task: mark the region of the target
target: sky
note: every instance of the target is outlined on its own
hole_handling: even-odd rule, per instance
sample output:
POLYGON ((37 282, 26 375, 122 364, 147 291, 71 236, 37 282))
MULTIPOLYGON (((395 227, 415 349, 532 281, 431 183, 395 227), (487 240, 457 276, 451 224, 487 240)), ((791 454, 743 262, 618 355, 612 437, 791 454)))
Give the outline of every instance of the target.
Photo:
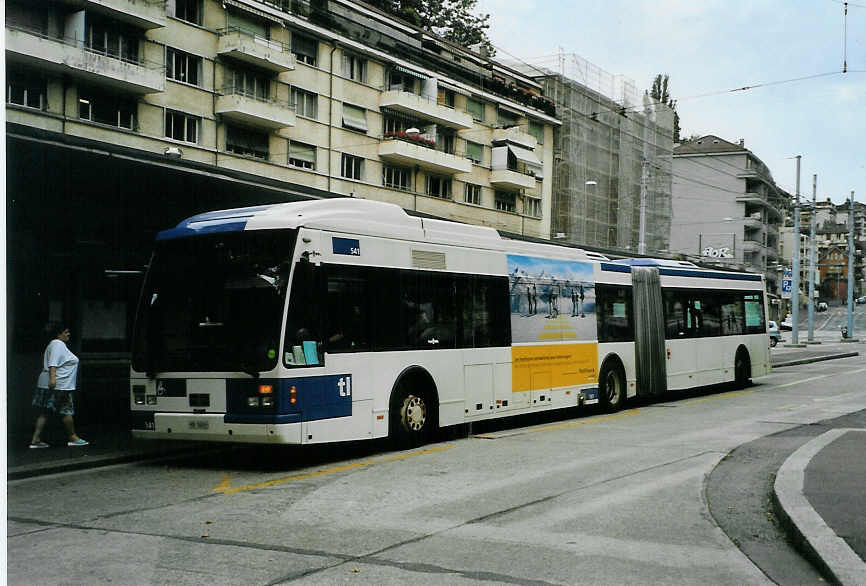
POLYGON ((478 0, 475 12, 491 14, 489 36, 500 60, 518 60, 535 64, 557 53, 575 54, 608 73, 633 79, 641 95, 659 72, 670 76, 669 92, 676 101, 683 136, 714 134, 735 144, 739 140, 768 166, 777 184, 794 195, 797 177, 795 155, 801 155, 800 193, 808 202, 812 196, 812 176, 817 173, 817 199, 844 203, 853 189, 855 201, 866 202, 866 0, 848 3, 847 39, 844 43, 843 4, 835 0, 568 0, 521 2, 510 0, 478 0), (847 73, 842 74, 843 58, 847 53, 847 73), (746 91, 729 90, 769 84, 746 91), (820 75, 799 81, 773 83, 820 75))

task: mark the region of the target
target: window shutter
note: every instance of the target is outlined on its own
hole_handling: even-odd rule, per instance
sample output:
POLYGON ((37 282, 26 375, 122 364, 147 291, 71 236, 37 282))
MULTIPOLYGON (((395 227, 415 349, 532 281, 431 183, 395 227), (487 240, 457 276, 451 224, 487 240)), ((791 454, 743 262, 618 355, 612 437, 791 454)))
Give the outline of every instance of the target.
POLYGON ((343 103, 343 125, 350 128, 366 132, 367 128, 366 111, 362 108, 343 103))

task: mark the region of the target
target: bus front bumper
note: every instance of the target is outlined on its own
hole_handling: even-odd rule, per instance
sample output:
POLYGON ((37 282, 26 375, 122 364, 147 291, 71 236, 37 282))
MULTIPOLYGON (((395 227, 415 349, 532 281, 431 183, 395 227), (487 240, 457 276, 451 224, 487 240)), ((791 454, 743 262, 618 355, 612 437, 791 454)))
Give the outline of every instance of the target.
POLYGON ((153 413, 153 423, 141 426, 136 425, 132 432, 133 437, 151 439, 166 439, 204 441, 218 441, 244 443, 302 444, 302 423, 225 423, 225 414, 157 413, 153 413))

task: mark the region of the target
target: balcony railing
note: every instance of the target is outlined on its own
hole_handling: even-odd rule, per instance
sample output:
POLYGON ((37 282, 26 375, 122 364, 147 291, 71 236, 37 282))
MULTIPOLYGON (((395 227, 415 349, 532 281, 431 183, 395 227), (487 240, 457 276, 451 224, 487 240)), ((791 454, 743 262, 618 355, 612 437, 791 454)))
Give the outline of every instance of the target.
POLYGON ((381 137, 382 141, 379 146, 379 156, 384 160, 403 165, 416 165, 426 170, 444 174, 469 173, 472 169, 472 162, 460 153, 450 153, 437 149, 433 140, 426 136, 424 140, 396 134, 381 137))
POLYGON ((401 112, 448 127, 458 129, 469 129, 473 127, 474 122, 471 114, 459 111, 453 108, 439 103, 436 97, 423 96, 402 90, 387 90, 380 95, 379 106, 401 112))
POLYGON ((277 72, 291 71, 295 68, 296 58, 288 44, 266 38, 236 26, 230 26, 217 31, 219 35, 218 54, 235 58, 266 69, 277 72))
POLYGON ((294 105, 287 101, 271 99, 251 92, 245 88, 233 86, 227 86, 222 89, 221 94, 216 98, 215 112, 228 119, 268 129, 276 129, 294 126, 296 121, 295 116, 294 105))
POLYGON ((62 74, 67 74, 97 85, 107 86, 133 93, 152 93, 165 91, 165 68, 163 64, 151 62, 142 59, 137 55, 121 54, 88 46, 81 39, 64 38, 25 28, 6 25, 6 46, 7 58, 12 61, 21 60, 31 61, 35 58, 47 70, 62 74))

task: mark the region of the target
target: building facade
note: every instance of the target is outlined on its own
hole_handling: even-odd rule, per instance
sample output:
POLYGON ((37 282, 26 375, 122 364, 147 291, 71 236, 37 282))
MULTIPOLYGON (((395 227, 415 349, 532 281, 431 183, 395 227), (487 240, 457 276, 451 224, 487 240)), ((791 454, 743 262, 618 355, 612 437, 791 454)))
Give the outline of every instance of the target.
POLYGON ((639 99, 633 82, 621 76, 614 76, 573 54, 563 55, 537 66, 515 65, 544 85, 544 94, 555 102, 558 117, 563 124, 554 131, 553 197, 550 229, 554 238, 579 246, 596 247, 628 255, 643 254, 651 256, 665 255, 669 244, 671 209, 671 164, 674 113, 668 106, 647 98, 639 99))
POLYGON ((769 170, 759 158, 746 148, 742 140, 736 145, 711 134, 676 146, 673 155, 673 198, 670 244, 670 251, 766 275, 768 292, 778 296, 779 235, 789 204, 787 193, 776 185, 769 170))
POLYGON ((65 320, 73 330, 72 349, 82 357, 83 418, 105 419, 126 410, 129 345, 138 291, 155 233, 193 214, 213 209, 315 198, 356 197, 395 203, 412 213, 494 227, 507 234, 546 239, 550 237, 554 130, 559 124, 553 103, 542 95, 543 86, 528 76, 352 0, 9 0, 6 4, 8 274, 9 388, 30 388, 44 343, 43 326, 48 320, 65 320))

